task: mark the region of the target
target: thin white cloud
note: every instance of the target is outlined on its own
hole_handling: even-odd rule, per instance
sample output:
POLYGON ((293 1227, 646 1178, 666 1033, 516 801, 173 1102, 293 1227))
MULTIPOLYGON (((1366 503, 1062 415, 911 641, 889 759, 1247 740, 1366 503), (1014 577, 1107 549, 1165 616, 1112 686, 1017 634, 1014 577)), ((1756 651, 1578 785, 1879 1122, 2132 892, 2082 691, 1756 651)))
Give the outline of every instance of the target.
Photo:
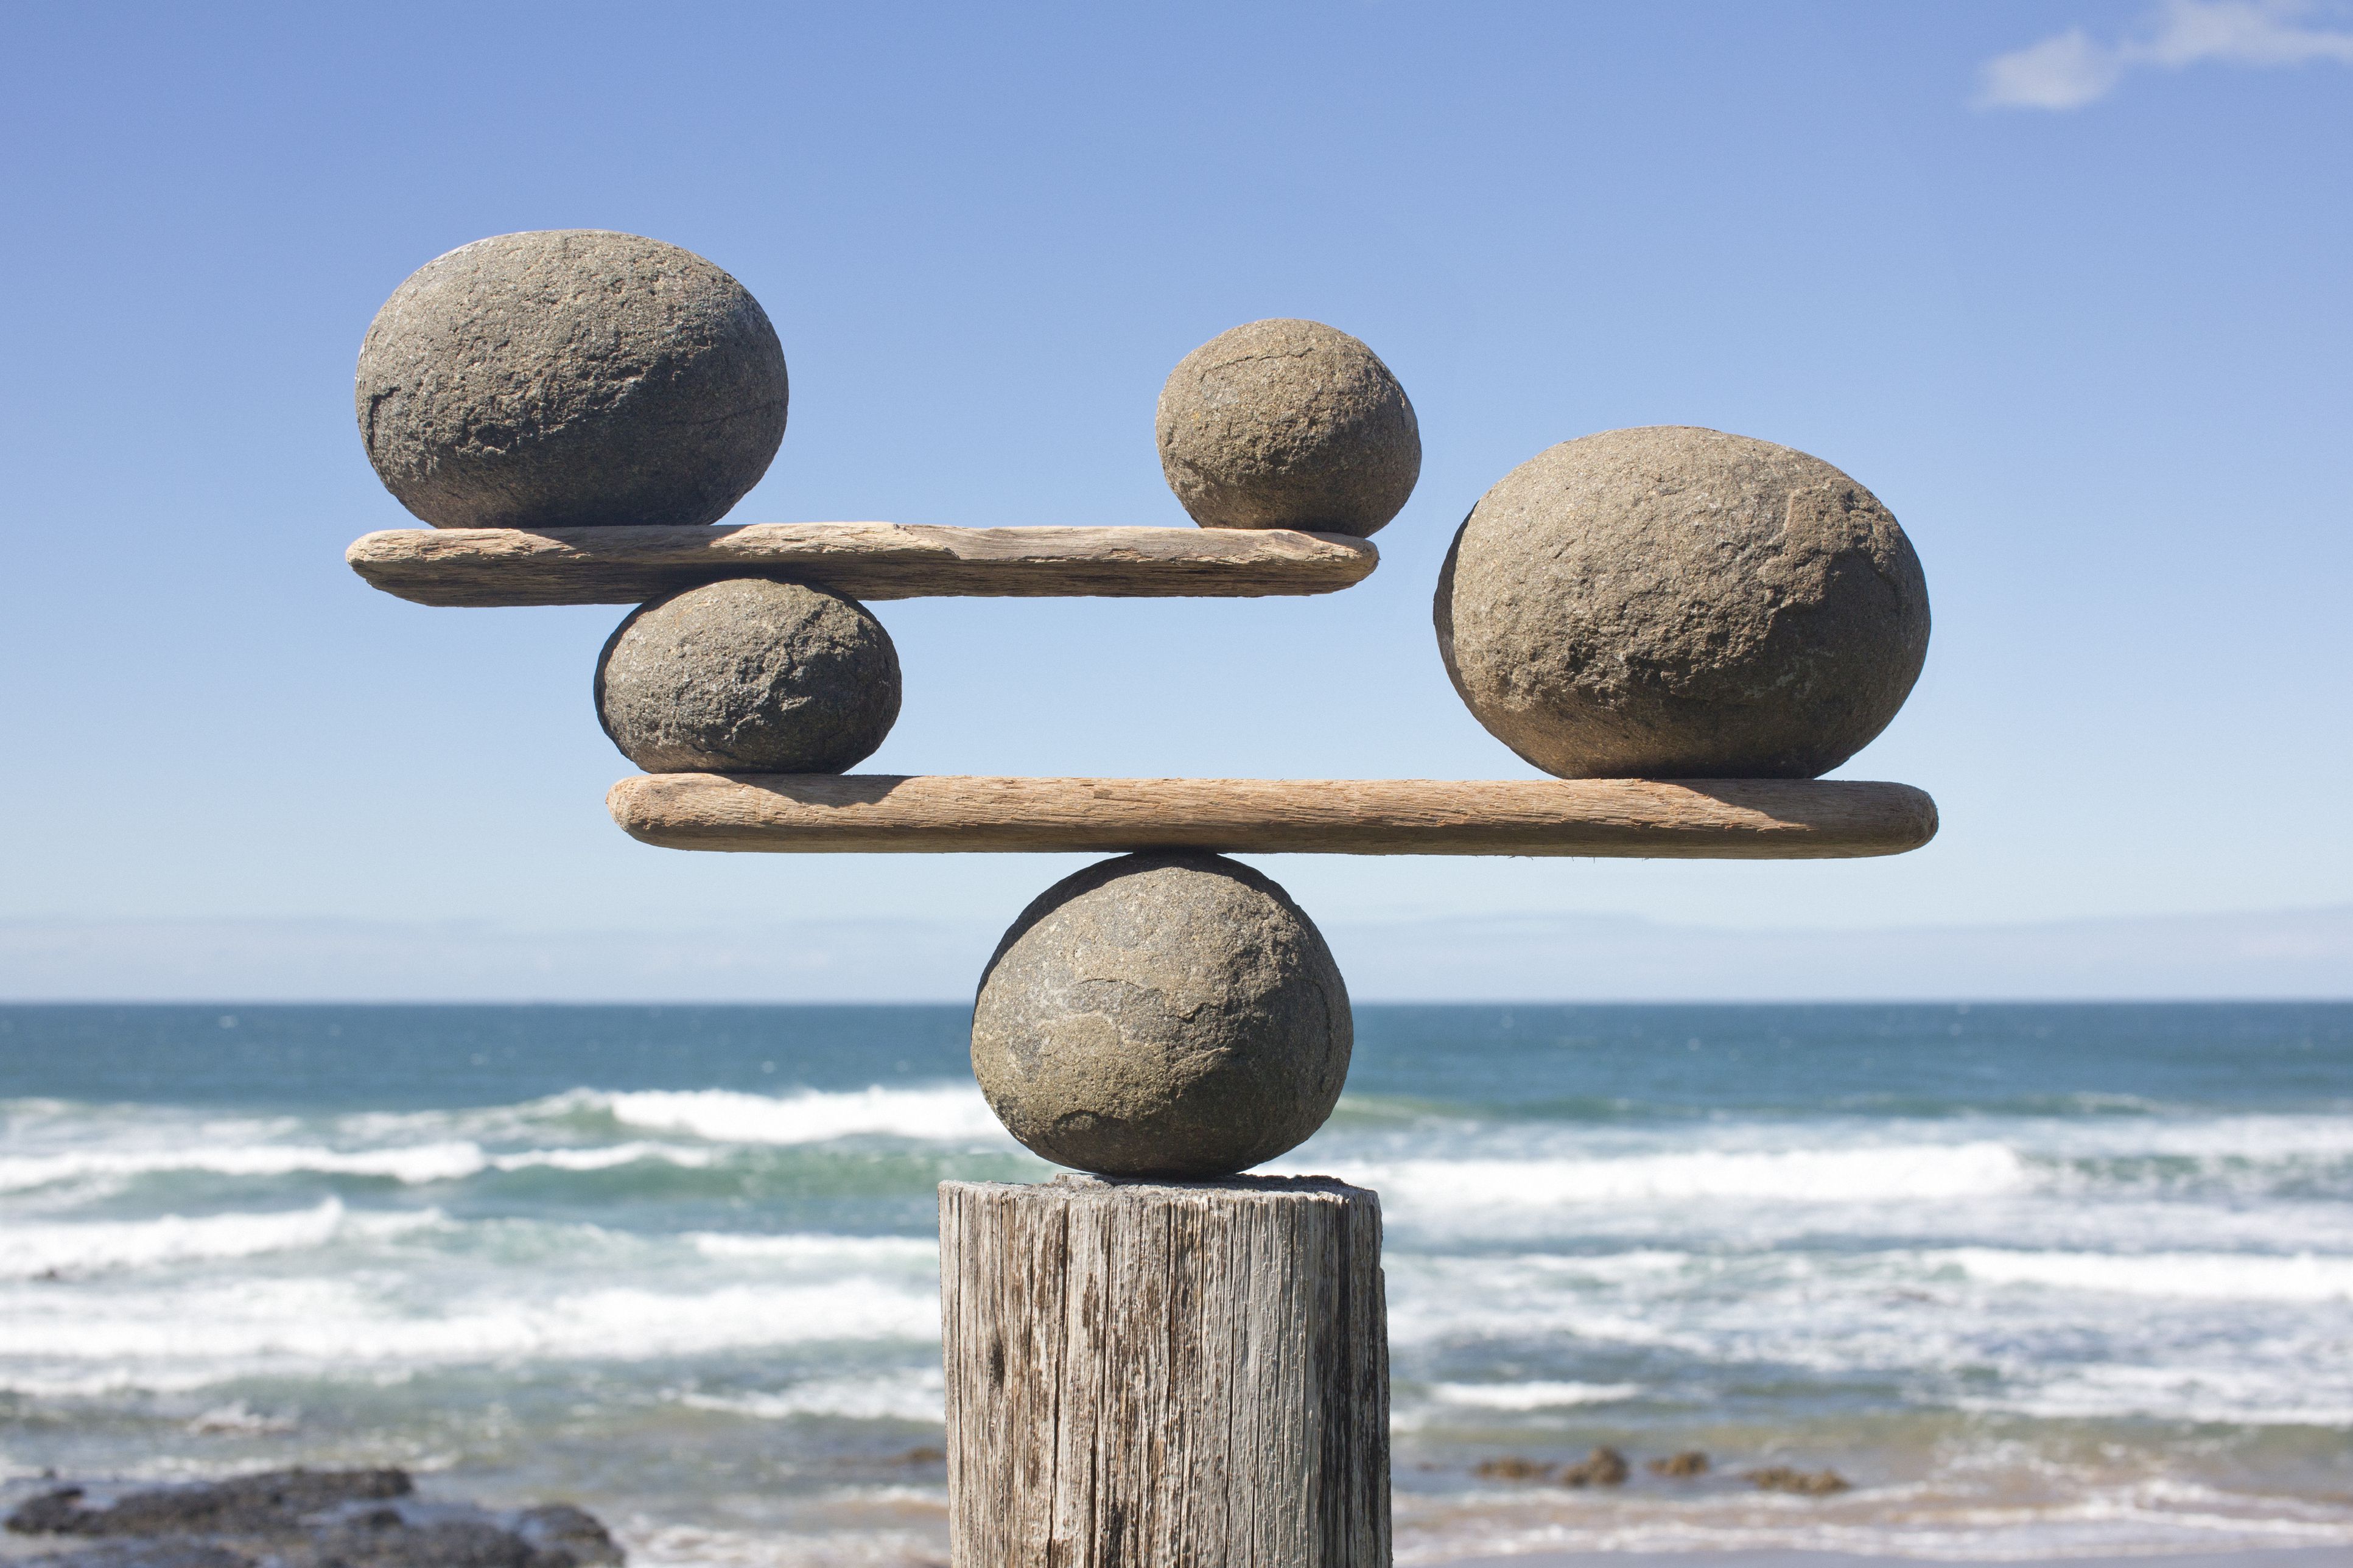
POLYGON ((2165 0, 2144 19, 2136 35, 2105 44, 2077 27, 1989 61, 1981 68, 1977 108, 2077 109, 2108 95, 2132 69, 2177 69, 2205 63, 2277 68, 2321 60, 2353 65, 2353 33, 2307 26, 2314 8, 2309 0, 2165 0))

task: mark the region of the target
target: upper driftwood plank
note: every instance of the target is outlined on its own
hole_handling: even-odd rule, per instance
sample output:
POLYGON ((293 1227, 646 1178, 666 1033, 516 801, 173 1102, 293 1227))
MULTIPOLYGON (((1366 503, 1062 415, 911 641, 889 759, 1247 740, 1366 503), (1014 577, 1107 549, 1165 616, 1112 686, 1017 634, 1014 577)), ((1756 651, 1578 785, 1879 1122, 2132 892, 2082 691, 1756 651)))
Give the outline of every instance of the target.
POLYGON ((1346 588, 1375 570, 1378 551, 1361 538, 1287 531, 1131 527, 972 529, 881 522, 818 522, 696 527, 610 526, 541 530, 426 529, 385 531, 364 535, 345 552, 352 568, 372 585, 396 596, 427 605, 482 607, 586 604, 637 604, 681 588, 733 577, 766 577, 802 583, 868 601, 928 596, 1249 596, 1315 595, 1346 588))
POLYGON ((1018 777, 671 773, 628 777, 609 791, 607 804, 618 826, 646 843, 681 849, 785 852, 1117 852, 1165 848, 1264 853, 1468 855, 1766 859, 1872 857, 1902 853, 1926 844, 1937 829, 1936 805, 1923 791, 1894 783, 1799 780, 1658 781, 1622 779, 1482 781, 1041 778, 1018 777))

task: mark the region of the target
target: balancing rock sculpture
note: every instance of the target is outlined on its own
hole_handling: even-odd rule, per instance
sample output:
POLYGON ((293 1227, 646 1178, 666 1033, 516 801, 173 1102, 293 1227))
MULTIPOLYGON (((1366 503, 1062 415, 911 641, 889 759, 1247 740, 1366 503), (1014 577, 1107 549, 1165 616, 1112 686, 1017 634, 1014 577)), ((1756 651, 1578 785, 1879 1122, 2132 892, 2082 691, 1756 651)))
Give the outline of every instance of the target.
POLYGON ((1353 1039, 1345 984, 1314 923, 1273 881, 1220 851, 1812 858, 1903 853, 1934 836, 1934 802, 1900 784, 1815 781, 1884 727, 1919 672, 1929 625, 1924 580, 1902 531, 1870 492, 1817 458, 1741 437, 1683 428, 1610 432, 1552 447, 1487 492, 1454 540, 1435 601, 1441 657, 1474 715, 1550 780, 1115 780, 844 775, 882 742, 900 706, 900 668, 889 637, 855 595, 1273 595, 1337 591, 1375 568, 1369 535, 1400 510, 1419 472, 1419 426, 1401 386, 1364 343, 1314 321, 1253 321, 1194 351, 1167 380, 1155 416, 1164 472, 1198 529, 960 529, 872 523, 712 525, 761 476, 785 428, 784 357, 756 302, 710 263, 649 239, 570 231, 487 239, 427 264, 380 311, 362 353, 357 403, 371 462, 427 529, 370 533, 346 557, 369 583, 426 605, 638 604, 598 659, 598 721, 646 774, 615 785, 607 805, 632 836, 668 847, 794 852, 1118 851, 1035 900, 990 957, 975 1000, 972 1064, 993 1110, 1029 1149, 1086 1173, 1039 1184, 942 1183, 942 1277, 951 1527, 957 1568, 1384 1568, 1389 1560, 1388 1367, 1377 1195, 1322 1178, 1239 1174, 1310 1138, 1341 1094, 1353 1039))
POLYGON ((1522 465, 1488 491, 1461 526, 1438 584, 1434 610, 1440 651, 1458 691, 1482 724, 1530 763, 1562 777, 1810 778, 1838 765, 1878 734, 1902 705, 1924 663, 1930 626, 1925 578, 1906 536, 1877 498, 1826 462, 1773 444, 1696 427, 1617 430, 1560 444, 1522 465))

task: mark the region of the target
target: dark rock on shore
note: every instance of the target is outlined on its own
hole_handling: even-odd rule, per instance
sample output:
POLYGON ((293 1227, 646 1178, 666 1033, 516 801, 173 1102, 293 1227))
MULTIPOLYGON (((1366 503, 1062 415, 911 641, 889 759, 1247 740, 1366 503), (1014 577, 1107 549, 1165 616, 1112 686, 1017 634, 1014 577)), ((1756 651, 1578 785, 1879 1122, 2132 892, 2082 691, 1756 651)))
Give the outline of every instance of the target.
POLYGON ((1504 1455, 1482 1460, 1474 1467, 1474 1474, 1483 1479, 1520 1481, 1547 1479, 1556 1468, 1554 1465, 1514 1455, 1504 1455))
POLYGON ((1560 1485, 1571 1488, 1596 1486, 1613 1487, 1622 1485, 1629 1478, 1630 1468, 1624 1455, 1615 1448, 1597 1446, 1584 1461, 1566 1468, 1561 1471, 1560 1485))
POLYGON ((1703 1451, 1688 1450, 1648 1461, 1647 1468, 1651 1472, 1664 1477, 1677 1479, 1694 1478, 1707 1473, 1712 1467, 1708 1458, 1703 1451))
POLYGON ((1773 1466, 1747 1472, 1745 1478, 1760 1489, 1787 1492, 1807 1496, 1826 1496, 1851 1489, 1852 1484, 1830 1468, 1809 1472, 1787 1466, 1773 1466))
POLYGON ((571 1505, 549 1505, 510 1513, 417 1500, 409 1476, 397 1468, 318 1472, 296 1468, 206 1484, 132 1491, 99 1504, 80 1487, 63 1487, 20 1505, 5 1521, 10 1532, 100 1540, 97 1545, 22 1560, 48 1568, 581 1568, 622 1563, 623 1553, 596 1518, 571 1505))
POLYGON ((129 1493, 108 1507, 87 1507, 84 1488, 61 1488, 21 1506, 6 1521, 6 1529, 16 1533, 92 1536, 149 1536, 167 1534, 270 1535, 301 1531, 303 1518, 348 1503, 390 1500, 410 1495, 414 1486, 406 1473, 396 1468, 317 1472, 298 1468, 263 1473, 206 1485, 129 1493))

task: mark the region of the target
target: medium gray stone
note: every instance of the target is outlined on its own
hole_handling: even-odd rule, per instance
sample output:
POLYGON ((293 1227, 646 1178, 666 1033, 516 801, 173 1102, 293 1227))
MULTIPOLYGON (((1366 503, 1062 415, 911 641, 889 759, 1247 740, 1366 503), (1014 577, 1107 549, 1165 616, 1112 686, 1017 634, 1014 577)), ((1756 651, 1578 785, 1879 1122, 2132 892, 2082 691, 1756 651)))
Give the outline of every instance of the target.
POLYGON ((858 602, 807 585, 734 578, 691 588, 639 607, 608 638, 598 663, 594 694, 601 724, 618 748, 648 773, 696 772, 839 773, 879 748, 899 714, 902 674, 892 643, 878 621, 858 602))
POLYGON ((1699 427, 1663 426, 1613 431, 1559 444, 1521 466, 1489 490, 1461 526, 1441 574, 1433 608, 1440 650, 1459 693, 1483 726, 1532 764, 1561 777, 1812 777, 1837 766, 1879 733, 1901 707, 1923 666, 1931 626, 1925 576, 1905 532, 1873 494, 1835 468, 1791 448, 1699 427))
POLYGON ((1252 322, 1229 331, 1187 354, 1166 379, 1157 405, 1156 431, 1164 475, 1188 513, 1203 527, 1297 530, 1367 536, 1389 521, 1410 497, 1420 469, 1420 446, 1414 409, 1388 368, 1360 340, 1309 320, 1275 319, 1252 322))
POLYGON ((1345 983, 1318 931, 1279 886, 1250 868, 1211 854, 1160 853, 1126 856, 1088 868, 1049 889, 1021 914, 991 958, 978 991, 972 1034, 973 1068, 992 1109, 1018 1141, 1048 1160, 1107 1174, 1209 1177, 1232 1173, 1284 1152, 1310 1136, 1330 1114, 1346 1075, 1354 1033, 1345 983))
POLYGON ((375 470, 405 507, 434 526, 539 528, 604 524, 705 524, 720 519, 765 472, 786 429, 788 378, 777 335, 756 300, 729 274, 691 252, 649 238, 607 231, 561 230, 505 235, 473 242, 426 264, 396 289, 371 323, 359 357, 354 399, 361 431, 375 470))

